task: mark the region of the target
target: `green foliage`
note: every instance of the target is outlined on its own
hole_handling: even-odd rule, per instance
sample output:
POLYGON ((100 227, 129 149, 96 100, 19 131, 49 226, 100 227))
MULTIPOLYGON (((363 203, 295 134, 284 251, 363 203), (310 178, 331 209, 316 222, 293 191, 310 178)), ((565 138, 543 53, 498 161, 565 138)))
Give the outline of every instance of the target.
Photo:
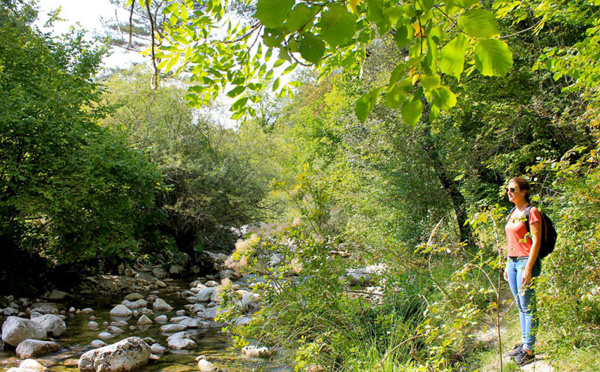
MULTIPOLYGON (((280 84, 281 70, 276 67, 286 64, 315 65, 324 76, 340 68, 358 73, 369 52, 368 47, 374 40, 392 34, 401 48, 406 48, 404 61, 393 61, 399 72, 388 83, 378 85, 379 92, 357 101, 357 115, 363 122, 374 107, 370 102, 377 100, 380 91, 392 91, 397 83, 413 76, 439 74, 439 51, 448 40, 452 46, 445 51, 443 71, 448 69, 448 52, 456 43, 467 53, 462 53, 463 59, 454 58, 451 64, 452 74, 458 78, 464 64, 464 56, 475 57, 477 69, 487 75, 504 76, 513 61, 504 41, 498 39, 498 24, 495 14, 476 2, 468 1, 453 2, 412 0, 402 4, 391 1, 353 1, 349 3, 332 0, 323 2, 258 0, 250 25, 245 20, 238 22, 226 15, 227 1, 211 0, 198 7, 191 1, 168 5, 161 13, 169 22, 160 23, 156 20, 157 38, 165 38, 167 42, 160 46, 153 42, 150 53, 161 60, 157 67, 169 71, 177 65, 179 71, 190 71, 194 84, 186 98, 195 106, 214 100, 223 90, 234 91, 241 96, 231 108, 235 119, 255 114, 247 102, 259 99, 254 86, 260 81, 275 82, 274 89, 282 96, 291 92, 291 84, 280 84), (274 65, 268 61, 274 52, 278 52, 278 60, 274 65), (214 29, 224 30, 222 38, 214 37, 214 29)), ((401 114, 411 126, 421 117, 419 98, 419 80, 415 79, 406 89, 404 100, 400 103, 391 101, 391 107, 397 108, 402 104, 401 114)), ((448 110, 436 100, 428 101, 438 111, 448 110)), ((245 0, 246 5, 254 4, 249 0, 245 0)))
POLYGON ((231 227, 238 227, 255 221, 263 216, 261 204, 275 171, 268 160, 273 154, 273 146, 268 143, 261 129, 249 125, 237 131, 220 126, 209 113, 202 113, 189 108, 184 98, 183 82, 174 79, 156 92, 146 84, 150 76, 149 71, 141 67, 135 67, 130 70, 122 71, 111 76, 107 83, 107 87, 111 93, 105 98, 112 104, 121 106, 112 116, 104 120, 104 124, 124 132, 134 147, 142 149, 163 173, 164 182, 170 189, 158 200, 158 204, 168 215, 168 223, 160 228, 173 238, 179 248, 190 253, 196 245, 206 249, 230 247, 232 243, 231 227))
POLYGON ((86 41, 83 34, 74 32, 61 38, 54 39, 30 28, 24 19, 30 17, 27 4, 22 11, 4 2, 0 8, 0 105, 4 108, 0 122, 0 235, 14 247, 26 249, 57 264, 78 264, 91 261, 111 266, 120 258, 130 259, 142 247, 139 241, 142 223, 152 211, 154 196, 160 187, 159 172, 140 153, 130 148, 123 139, 98 126, 97 121, 106 115, 107 107, 101 104, 101 87, 92 80, 99 67, 104 50, 95 48, 86 41))

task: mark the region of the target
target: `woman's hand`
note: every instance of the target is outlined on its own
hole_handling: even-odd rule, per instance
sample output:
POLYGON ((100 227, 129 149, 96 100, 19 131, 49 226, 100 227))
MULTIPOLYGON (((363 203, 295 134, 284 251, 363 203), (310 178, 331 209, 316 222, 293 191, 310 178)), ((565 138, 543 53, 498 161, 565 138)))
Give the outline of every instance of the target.
POLYGON ((508 281, 508 275, 506 270, 503 270, 503 276, 505 281, 508 281))
POLYGON ((522 285, 527 285, 531 283, 532 273, 531 275, 531 270, 526 267, 523 272, 522 279, 522 285))

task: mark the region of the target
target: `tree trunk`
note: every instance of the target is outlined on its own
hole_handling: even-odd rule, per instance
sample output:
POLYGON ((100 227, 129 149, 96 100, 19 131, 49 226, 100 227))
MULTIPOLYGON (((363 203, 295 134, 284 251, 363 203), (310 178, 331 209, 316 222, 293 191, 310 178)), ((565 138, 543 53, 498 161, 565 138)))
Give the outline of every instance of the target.
POLYGON ((429 103, 422 97, 423 109, 423 115, 420 124, 422 127, 422 146, 431 161, 437 176, 443 188, 451 200, 455 213, 461 241, 470 244, 474 241, 471 228, 467 222, 468 218, 466 207, 466 201, 459 189, 458 183, 449 175, 447 170, 442 162, 439 154, 436 148, 431 131, 431 126, 429 120, 429 103))

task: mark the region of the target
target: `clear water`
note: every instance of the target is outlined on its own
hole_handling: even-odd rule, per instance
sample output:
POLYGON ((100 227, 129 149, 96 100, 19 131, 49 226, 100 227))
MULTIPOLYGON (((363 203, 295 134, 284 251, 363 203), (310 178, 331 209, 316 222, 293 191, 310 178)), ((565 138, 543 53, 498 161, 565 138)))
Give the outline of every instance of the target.
MULTIPOLYGON (((61 345, 61 349, 55 353, 39 356, 34 358, 54 372, 78 372, 77 361, 82 354, 91 349, 90 343, 95 339, 99 339, 98 334, 105 330, 104 321, 110 323, 117 320, 127 320, 128 326, 121 327, 124 332, 105 342, 110 344, 131 336, 137 336, 143 338, 150 337, 163 346, 167 347, 166 339, 170 334, 162 334, 159 329, 162 324, 154 323, 143 328, 136 324, 139 316, 127 318, 115 318, 109 315, 109 311, 117 304, 121 302, 123 298, 95 298, 82 301, 68 301, 58 305, 67 309, 73 307, 80 309, 89 307, 95 310, 93 314, 80 314, 66 313, 67 331, 55 341, 61 345), (99 324, 98 329, 91 329, 86 325, 92 320, 99 324)), ((237 351, 232 349, 229 336, 218 329, 190 329, 186 331, 191 334, 197 344, 196 350, 171 351, 160 356, 160 360, 152 361, 137 371, 144 372, 153 372, 157 371, 174 372, 199 371, 196 360, 199 355, 205 355, 211 363, 230 372, 252 371, 275 372, 292 372, 294 367, 283 364, 281 355, 276 355, 270 359, 251 359, 244 357, 237 351)), ((170 318, 176 316, 176 311, 183 309, 188 302, 180 293, 188 287, 182 282, 172 282, 169 287, 158 291, 157 295, 171 305, 175 309, 165 314, 170 318)), ((19 365, 21 361, 10 347, 5 346, 5 350, 0 352, 0 372, 19 365)), ((162 313, 156 313, 149 318, 153 319, 162 313)), ((145 296, 150 293, 140 293, 145 296)))

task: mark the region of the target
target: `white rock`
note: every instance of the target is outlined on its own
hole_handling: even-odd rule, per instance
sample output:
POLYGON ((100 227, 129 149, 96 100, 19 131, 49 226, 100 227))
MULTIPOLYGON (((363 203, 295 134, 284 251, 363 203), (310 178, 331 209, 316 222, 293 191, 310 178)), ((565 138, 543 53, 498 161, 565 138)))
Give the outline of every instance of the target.
POLYGON ((219 307, 215 306, 209 308, 207 308, 201 313, 198 315, 205 319, 214 320, 217 316, 221 312, 219 307))
POLYGON ((235 319, 234 323, 236 324, 234 325, 239 325, 244 326, 249 324, 252 318, 243 316, 235 319))
POLYGON ((131 337, 114 344, 86 352, 80 358, 78 366, 80 372, 130 372, 147 364, 151 353, 150 348, 140 337, 131 337))
POLYGON ((8 344, 16 347, 21 342, 27 339, 35 339, 44 340, 47 335, 45 330, 42 325, 34 321, 22 318, 11 316, 9 316, 2 326, 2 340, 8 344))
POLYGON ((82 315, 83 314, 87 314, 92 313, 95 311, 91 308, 85 308, 81 310, 82 315))
POLYGON ((168 349, 161 345, 157 343, 153 343, 155 344, 152 344, 151 349, 152 354, 165 354, 168 350, 168 349))
POLYGON ((18 314, 19 312, 18 310, 11 307, 8 307, 2 310, 2 315, 6 316, 10 316, 18 314))
POLYGON ((101 340, 96 339, 91 342, 90 345, 93 348, 98 348, 102 347, 107 346, 107 343, 101 340))
POLYGON ((145 315, 143 315, 138 319, 137 324, 140 325, 148 325, 153 323, 151 319, 147 316, 145 315))
POLYGON ((57 305, 53 303, 34 303, 31 307, 30 312, 37 312, 41 314, 58 314, 59 312, 57 305))
POLYGON ((147 302, 143 299, 139 299, 135 301, 130 303, 130 309, 137 309, 144 308, 147 306, 147 302))
POLYGON ((208 287, 199 291, 196 295, 196 299, 200 302, 208 302, 210 301, 213 294, 216 290, 214 287, 208 287))
POLYGON ((168 324, 160 327, 160 331, 164 333, 174 333, 184 331, 188 328, 187 326, 180 324, 168 324))
POLYGON ((31 339, 27 339, 19 343, 16 349, 16 354, 19 358, 24 359, 46 354, 59 350, 60 346, 57 342, 45 341, 31 339))
POLYGON ((192 340, 190 335, 186 332, 179 332, 174 334, 167 338, 168 347, 175 350, 188 349, 196 349, 196 343, 192 340))
POLYGON ((110 326, 106 328, 106 331, 113 334, 119 334, 124 332, 124 330, 116 326, 110 326))
POLYGON ((207 281, 204 285, 207 287, 215 287, 219 286, 219 283, 215 281, 211 280, 212 281, 207 281))
POLYGON ((187 317, 183 320, 176 324, 179 324, 187 327, 188 328, 198 328, 200 327, 199 320, 187 317))
POLYGON ((270 354, 270 350, 266 347, 246 346, 242 348, 242 354, 248 357, 256 358, 269 356, 270 354))
POLYGON ((201 372, 218 372, 219 370, 220 369, 212 364, 212 363, 205 359, 200 359, 198 362, 198 367, 200 371, 201 372))
POLYGON ((36 360, 32 359, 26 359, 19 364, 19 368, 27 369, 37 371, 43 371, 47 370, 47 368, 36 360))
POLYGON ((163 324, 168 322, 168 319, 166 315, 161 315, 154 318, 154 321, 160 324, 163 324))
POLYGON ((168 311, 166 312, 173 310, 173 308, 167 303, 162 299, 158 298, 154 301, 153 305, 153 309, 156 311, 168 311))
POLYGON ((56 315, 50 314, 46 314, 39 317, 32 319, 34 321, 40 324, 45 329, 47 334, 55 337, 59 337, 65 332, 67 328, 65 322, 61 318, 56 315))
POLYGON ((112 316, 121 317, 128 317, 132 315, 132 311, 128 308, 125 306, 121 304, 120 304, 116 306, 108 313, 112 316))
POLYGON ((99 338, 103 340, 107 340, 112 338, 115 336, 110 333, 106 332, 101 332, 98 336, 99 338))

